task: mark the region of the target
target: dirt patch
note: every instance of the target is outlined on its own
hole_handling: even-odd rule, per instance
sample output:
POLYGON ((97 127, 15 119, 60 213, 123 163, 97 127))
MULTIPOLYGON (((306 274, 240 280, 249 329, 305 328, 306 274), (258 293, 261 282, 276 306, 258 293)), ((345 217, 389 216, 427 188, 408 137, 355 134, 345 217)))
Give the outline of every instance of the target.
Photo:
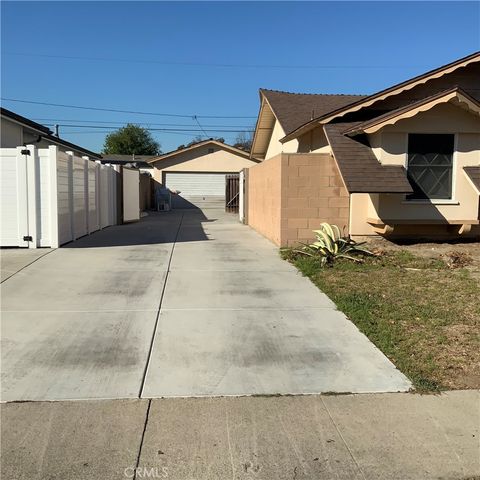
POLYGON ((414 255, 426 258, 441 260, 447 264, 450 268, 464 268, 468 270, 473 278, 480 282, 480 242, 464 242, 460 243, 452 242, 446 242, 438 243, 434 242, 426 243, 404 244, 396 243, 380 237, 367 240, 368 248, 386 252, 391 251, 408 251, 414 255))

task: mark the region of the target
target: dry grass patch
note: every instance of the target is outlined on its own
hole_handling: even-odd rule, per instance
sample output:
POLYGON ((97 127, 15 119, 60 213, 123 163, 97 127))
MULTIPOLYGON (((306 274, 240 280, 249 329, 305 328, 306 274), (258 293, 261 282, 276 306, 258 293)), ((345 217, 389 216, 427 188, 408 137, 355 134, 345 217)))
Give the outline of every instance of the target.
POLYGON ((411 379, 417 389, 427 391, 446 389, 480 388, 480 285, 465 268, 452 268, 445 259, 416 256, 406 250, 384 251, 380 257, 366 257, 361 265, 342 260, 330 268, 321 268, 318 259, 299 255, 288 250, 283 252, 284 257, 293 263, 336 303, 339 308, 392 360, 395 365, 411 379))

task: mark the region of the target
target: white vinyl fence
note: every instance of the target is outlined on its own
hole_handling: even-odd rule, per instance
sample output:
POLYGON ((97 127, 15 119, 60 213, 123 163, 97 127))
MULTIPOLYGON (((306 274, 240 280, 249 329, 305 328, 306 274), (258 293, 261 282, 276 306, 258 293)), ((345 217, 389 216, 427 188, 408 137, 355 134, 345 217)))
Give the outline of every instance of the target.
POLYGON ((104 165, 91 161, 86 157, 81 158, 58 150, 55 145, 42 150, 31 145, 23 147, 0 149, 0 246, 35 247, 55 247, 116 223, 117 213, 117 172, 114 167, 104 165))

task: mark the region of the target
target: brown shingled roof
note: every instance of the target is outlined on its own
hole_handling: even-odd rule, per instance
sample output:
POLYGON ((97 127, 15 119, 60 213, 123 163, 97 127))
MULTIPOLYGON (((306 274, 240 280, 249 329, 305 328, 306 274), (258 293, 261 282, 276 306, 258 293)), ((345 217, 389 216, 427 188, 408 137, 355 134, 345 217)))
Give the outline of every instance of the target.
POLYGON ((466 166, 468 167, 464 167, 464 170, 468 176, 479 192, 480 192, 480 166, 476 167, 472 166, 466 166))
POLYGON ((333 111, 344 107, 365 97, 362 95, 346 95, 312 94, 294 93, 263 89, 259 91, 264 95, 286 134, 287 134, 314 118, 327 114, 333 111))
POLYGON ((370 147, 354 139, 344 135, 345 131, 353 128, 358 122, 353 123, 346 123, 328 124, 324 126, 324 130, 331 147, 339 169, 349 193, 412 193, 412 188, 408 180, 403 166, 384 166, 377 160, 370 147))

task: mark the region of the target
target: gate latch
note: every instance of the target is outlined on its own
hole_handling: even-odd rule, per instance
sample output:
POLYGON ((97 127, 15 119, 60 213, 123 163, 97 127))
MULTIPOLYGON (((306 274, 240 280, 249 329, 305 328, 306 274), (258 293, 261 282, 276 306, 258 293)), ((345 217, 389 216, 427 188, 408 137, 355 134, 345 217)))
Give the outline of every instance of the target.
POLYGON ((30 150, 26 149, 22 149, 24 150, 21 150, 21 154, 24 155, 30 155, 30 150))
POLYGON ((23 237, 23 241, 27 241, 32 242, 33 240, 32 236, 28 235, 23 237))

